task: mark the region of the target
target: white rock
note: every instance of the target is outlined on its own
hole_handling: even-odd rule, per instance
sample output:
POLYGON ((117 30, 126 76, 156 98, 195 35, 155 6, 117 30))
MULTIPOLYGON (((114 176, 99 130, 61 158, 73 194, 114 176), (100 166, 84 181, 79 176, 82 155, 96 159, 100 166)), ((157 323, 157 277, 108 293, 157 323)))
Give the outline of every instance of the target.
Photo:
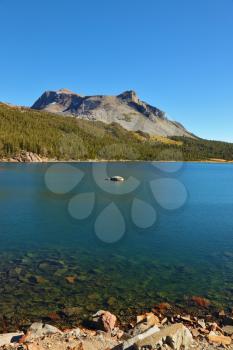
POLYGON ((143 333, 139 334, 128 340, 123 343, 122 350, 125 350, 129 348, 135 344, 140 341, 142 341, 146 338, 148 338, 156 333, 160 332, 160 328, 159 330, 158 326, 154 326, 152 327, 143 333))
POLYGON ((62 334, 62 332, 57 328, 53 326, 39 322, 36 322, 32 324, 28 330, 26 336, 26 341, 28 341, 29 342, 34 340, 35 339, 40 338, 46 335, 58 333, 62 334))
POLYGON ((81 329, 80 328, 76 328, 72 330, 68 333, 67 334, 68 336, 72 336, 78 338, 82 335, 81 329))
POLYGON ((124 180, 124 178, 120 176, 113 176, 109 179, 112 181, 117 181, 120 182, 118 181, 123 182, 124 180))
POLYGON ((19 333, 11 333, 1 334, 0 337, 0 346, 9 345, 12 343, 17 343, 21 336, 25 334, 21 332, 19 333))
MULTIPOLYGON (((188 350, 193 342, 192 336, 188 328, 186 328, 182 323, 178 323, 167 327, 161 330, 155 330, 153 333, 153 327, 146 332, 145 332, 140 335, 133 338, 122 344, 122 350, 128 349, 134 345, 139 348, 149 347, 153 348, 157 346, 161 347, 166 344, 170 346, 173 350, 182 350, 180 349, 188 350), (151 332, 151 334, 147 334, 151 332)), ((159 327, 154 326, 157 328, 159 327)))

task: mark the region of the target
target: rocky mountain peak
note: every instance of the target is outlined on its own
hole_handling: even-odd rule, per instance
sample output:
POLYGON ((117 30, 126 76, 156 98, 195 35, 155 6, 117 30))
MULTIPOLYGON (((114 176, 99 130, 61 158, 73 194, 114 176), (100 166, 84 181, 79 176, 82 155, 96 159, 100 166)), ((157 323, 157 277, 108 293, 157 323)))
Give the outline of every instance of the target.
POLYGON ((138 103, 139 101, 139 99, 135 91, 133 90, 129 90, 127 91, 126 91, 117 96, 119 98, 125 101, 130 102, 138 103))
POLYGON ((62 94, 75 95, 82 96, 80 95, 79 95, 76 93, 68 89, 64 88, 60 89, 55 92, 58 94, 62 94))
POLYGON ((32 108, 35 109, 42 110, 63 115, 68 115, 80 118, 96 121, 101 121, 109 124, 112 123, 118 123, 127 130, 136 131, 140 130, 151 135, 170 136, 180 136, 193 137, 181 124, 167 119, 165 113, 160 109, 140 100, 135 91, 133 90, 128 90, 116 96, 101 95, 89 96, 81 96, 65 88, 55 91, 47 91, 33 104, 32 108))

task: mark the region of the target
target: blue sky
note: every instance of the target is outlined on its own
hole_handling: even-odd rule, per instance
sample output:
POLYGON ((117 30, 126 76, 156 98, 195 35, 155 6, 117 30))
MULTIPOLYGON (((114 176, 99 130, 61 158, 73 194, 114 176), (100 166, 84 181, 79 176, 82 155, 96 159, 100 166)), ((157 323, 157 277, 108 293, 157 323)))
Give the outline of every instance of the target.
POLYGON ((117 94, 128 89, 136 90, 140 98, 166 111, 170 118, 180 121, 190 130, 201 137, 233 141, 233 0, 92 0, 86 1, 74 0, 0 0, 0 100, 16 104, 31 105, 44 90, 68 88, 82 94, 117 94))

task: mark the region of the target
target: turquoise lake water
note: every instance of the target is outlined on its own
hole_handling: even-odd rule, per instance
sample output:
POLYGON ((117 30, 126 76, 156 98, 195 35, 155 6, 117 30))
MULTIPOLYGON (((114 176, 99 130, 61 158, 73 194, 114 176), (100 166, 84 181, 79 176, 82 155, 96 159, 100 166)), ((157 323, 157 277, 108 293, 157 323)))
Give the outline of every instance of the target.
POLYGON ((87 163, 59 164, 0 164, 0 314, 13 323, 15 315, 26 320, 32 320, 44 317, 50 313, 76 306, 80 308, 80 318, 100 309, 107 308, 118 314, 142 308, 148 308, 160 301, 167 301, 181 304, 193 295, 205 296, 218 306, 233 306, 233 164, 182 163, 130 163, 93 164, 87 163), (112 175, 122 175, 127 180, 123 183, 113 183, 105 178, 112 175))

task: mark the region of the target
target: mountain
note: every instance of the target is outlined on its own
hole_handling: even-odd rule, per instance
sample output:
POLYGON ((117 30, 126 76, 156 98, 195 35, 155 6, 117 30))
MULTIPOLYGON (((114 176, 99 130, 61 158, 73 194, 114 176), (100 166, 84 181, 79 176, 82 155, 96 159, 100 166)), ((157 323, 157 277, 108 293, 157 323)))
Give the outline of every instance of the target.
POLYGON ((82 96, 67 89, 61 89, 57 91, 45 91, 40 98, 33 104, 32 109, 42 110, 63 115, 71 115, 75 117, 81 118, 94 121, 101 121, 108 124, 114 123, 118 123, 124 128, 130 131, 141 131, 156 136, 182 136, 194 138, 194 135, 185 129, 180 123, 167 119, 166 114, 158 108, 152 106, 147 103, 140 100, 134 91, 126 91, 116 96, 99 95, 93 96, 82 96))

